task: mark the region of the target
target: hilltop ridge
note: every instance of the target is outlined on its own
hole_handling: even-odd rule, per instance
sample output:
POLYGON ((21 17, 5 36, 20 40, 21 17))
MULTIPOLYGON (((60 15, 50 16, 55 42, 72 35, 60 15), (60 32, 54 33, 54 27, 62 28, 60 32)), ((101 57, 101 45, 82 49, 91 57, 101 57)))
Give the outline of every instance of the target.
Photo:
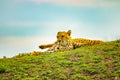
POLYGON ((29 56, 30 53, 25 54, 23 53, 24 55, 19 57, 7 58, 0 59, 0 79, 3 80, 120 80, 120 40, 115 40, 117 41, 105 42, 101 44, 90 46, 86 46, 78 48, 74 50, 61 52, 47 53, 42 54, 35 56, 29 56))

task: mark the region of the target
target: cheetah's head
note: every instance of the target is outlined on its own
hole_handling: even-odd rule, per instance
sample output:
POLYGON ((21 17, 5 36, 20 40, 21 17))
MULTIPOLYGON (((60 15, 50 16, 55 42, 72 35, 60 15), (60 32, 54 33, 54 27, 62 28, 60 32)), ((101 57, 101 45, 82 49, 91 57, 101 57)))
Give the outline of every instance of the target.
POLYGON ((61 45, 67 45, 68 43, 71 39, 71 30, 66 31, 68 32, 62 31, 64 32, 58 32, 57 35, 57 43, 61 45))

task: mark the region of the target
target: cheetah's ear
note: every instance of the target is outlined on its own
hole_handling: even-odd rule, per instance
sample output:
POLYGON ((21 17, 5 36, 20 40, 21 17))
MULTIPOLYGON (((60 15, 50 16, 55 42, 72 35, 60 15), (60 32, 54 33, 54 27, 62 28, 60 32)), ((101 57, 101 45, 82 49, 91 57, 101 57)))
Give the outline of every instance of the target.
POLYGON ((67 34, 70 36, 71 34, 71 30, 68 30, 67 34))
POLYGON ((56 33, 59 34, 61 32, 56 33))

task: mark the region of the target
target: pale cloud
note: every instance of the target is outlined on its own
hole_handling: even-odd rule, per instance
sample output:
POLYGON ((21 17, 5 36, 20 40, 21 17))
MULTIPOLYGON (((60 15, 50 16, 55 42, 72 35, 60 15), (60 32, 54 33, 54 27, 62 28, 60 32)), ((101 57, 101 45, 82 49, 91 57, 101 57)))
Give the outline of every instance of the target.
POLYGON ((0 46, 3 45, 7 44, 9 48, 10 47, 12 46, 13 47, 19 46, 17 47, 23 47, 23 48, 31 45, 32 43, 33 46, 37 45, 38 47, 39 44, 46 43, 50 43, 55 41, 56 39, 56 37, 48 36, 45 37, 41 36, 42 37, 38 36, 24 37, 11 36, 7 37, 0 37, 0 43, 1 45, 0 46))
POLYGON ((113 0, 108 1, 110 0, 17 0, 20 2, 31 2, 39 4, 44 3, 49 3, 61 5, 68 6, 75 6, 88 7, 96 7, 94 6, 99 7, 107 7, 120 6, 120 1, 116 0, 111 1, 113 0))
POLYGON ((119 19, 116 19, 114 22, 114 20, 110 22, 112 23, 105 25, 108 27, 106 31, 106 34, 108 38, 108 40, 113 40, 120 39, 120 18, 120 14, 118 17, 119 19))
POLYGON ((30 37, 18 37, 10 36, 8 37, 0 37, 0 57, 4 56, 11 57, 16 55, 17 54, 21 53, 25 53, 33 51, 44 51, 38 48, 38 47, 40 44, 51 43, 55 41, 57 39, 54 37, 42 37, 38 36, 30 37))

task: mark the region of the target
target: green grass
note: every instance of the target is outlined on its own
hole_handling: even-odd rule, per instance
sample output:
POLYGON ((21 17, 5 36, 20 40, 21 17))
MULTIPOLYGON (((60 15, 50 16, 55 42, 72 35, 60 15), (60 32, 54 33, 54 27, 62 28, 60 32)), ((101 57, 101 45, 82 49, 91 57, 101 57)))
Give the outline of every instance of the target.
POLYGON ((120 40, 115 40, 117 41, 107 42, 103 43, 98 45, 81 47, 74 50, 62 52, 49 53, 45 53, 41 55, 37 56, 33 56, 25 55, 21 57, 6 58, 0 59, 0 80, 120 80, 120 40))

